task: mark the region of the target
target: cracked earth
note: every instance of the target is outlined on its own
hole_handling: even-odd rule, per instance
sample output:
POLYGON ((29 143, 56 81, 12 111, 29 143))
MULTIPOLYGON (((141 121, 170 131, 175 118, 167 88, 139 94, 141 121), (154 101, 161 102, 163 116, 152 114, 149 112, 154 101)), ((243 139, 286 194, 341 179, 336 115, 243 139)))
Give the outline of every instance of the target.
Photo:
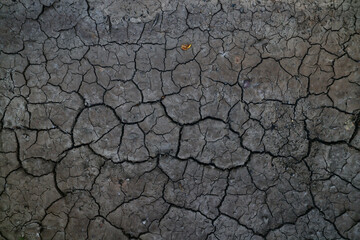
POLYGON ((256 0, 184 0, 79 0, 0 0, 0 240, 61 239, 210 239, 360 239, 360 0, 256 0))

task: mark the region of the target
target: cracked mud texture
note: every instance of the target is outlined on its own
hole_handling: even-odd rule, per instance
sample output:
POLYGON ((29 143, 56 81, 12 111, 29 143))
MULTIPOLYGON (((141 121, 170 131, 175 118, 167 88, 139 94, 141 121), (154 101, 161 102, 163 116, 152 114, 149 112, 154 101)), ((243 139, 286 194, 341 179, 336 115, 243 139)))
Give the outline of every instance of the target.
POLYGON ((211 240, 234 239, 360 239, 360 1, 354 0, 174 0, 63 0, 0 0, 0 240, 121 239, 207 239, 211 240), (181 49, 185 44, 192 44, 188 50, 181 49))

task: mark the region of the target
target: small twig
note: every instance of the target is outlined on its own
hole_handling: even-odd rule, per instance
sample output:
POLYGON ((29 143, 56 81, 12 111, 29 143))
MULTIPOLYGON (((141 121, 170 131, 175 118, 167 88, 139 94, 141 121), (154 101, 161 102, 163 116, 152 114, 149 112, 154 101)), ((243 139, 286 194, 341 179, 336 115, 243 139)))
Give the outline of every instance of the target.
POLYGON ((110 15, 107 15, 107 18, 109 31, 111 34, 112 27, 111 18, 110 20, 110 15))
POLYGON ((157 13, 154 20, 150 31, 154 30, 153 29, 157 24, 160 18, 160 13, 157 13))

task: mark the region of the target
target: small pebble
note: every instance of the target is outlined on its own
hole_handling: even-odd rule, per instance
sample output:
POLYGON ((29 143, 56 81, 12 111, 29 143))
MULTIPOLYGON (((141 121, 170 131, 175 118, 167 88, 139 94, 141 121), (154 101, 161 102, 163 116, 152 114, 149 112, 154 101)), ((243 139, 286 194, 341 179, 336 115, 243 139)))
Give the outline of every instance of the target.
POLYGON ((250 80, 244 80, 243 85, 244 88, 249 88, 251 84, 250 80))

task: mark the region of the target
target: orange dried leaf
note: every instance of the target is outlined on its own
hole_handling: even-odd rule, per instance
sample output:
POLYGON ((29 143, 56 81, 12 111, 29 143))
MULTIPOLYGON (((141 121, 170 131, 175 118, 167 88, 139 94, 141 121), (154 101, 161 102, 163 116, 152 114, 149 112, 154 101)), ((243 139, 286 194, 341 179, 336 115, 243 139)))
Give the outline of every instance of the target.
POLYGON ((183 44, 182 46, 181 44, 181 49, 185 51, 191 48, 192 44, 183 44))

